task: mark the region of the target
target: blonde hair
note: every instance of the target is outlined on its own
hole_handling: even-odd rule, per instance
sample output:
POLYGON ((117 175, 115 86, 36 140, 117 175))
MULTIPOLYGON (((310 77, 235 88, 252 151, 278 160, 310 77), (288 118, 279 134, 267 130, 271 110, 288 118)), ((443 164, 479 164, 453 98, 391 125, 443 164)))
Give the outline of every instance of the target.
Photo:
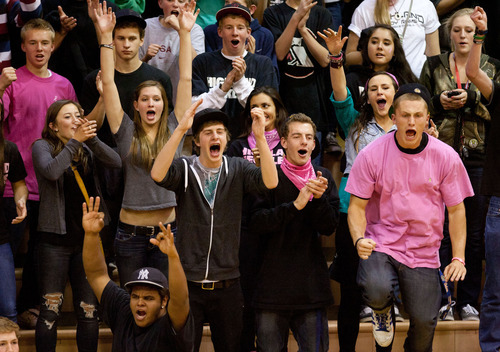
POLYGON ((453 41, 451 39, 451 34, 450 36, 453 27, 453 23, 457 17, 468 16, 468 17, 472 14, 474 10, 471 8, 463 8, 456 11, 445 20, 444 24, 450 45, 452 51, 455 51, 455 45, 453 41))
POLYGON ((390 1, 388 0, 377 0, 376 5, 374 11, 374 19, 376 24, 382 24, 391 25, 389 9, 390 5, 390 1))
POLYGON ((16 323, 5 317, 1 316, 0 317, 0 334, 15 332, 17 338, 18 337, 19 339, 19 332, 20 328, 17 323, 16 323))

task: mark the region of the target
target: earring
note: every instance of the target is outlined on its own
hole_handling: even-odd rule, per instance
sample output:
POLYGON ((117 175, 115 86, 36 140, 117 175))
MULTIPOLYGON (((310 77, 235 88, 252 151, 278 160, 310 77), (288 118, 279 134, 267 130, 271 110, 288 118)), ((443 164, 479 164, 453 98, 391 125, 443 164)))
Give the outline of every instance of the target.
POLYGON ((166 307, 162 306, 160 307, 163 309, 166 307))

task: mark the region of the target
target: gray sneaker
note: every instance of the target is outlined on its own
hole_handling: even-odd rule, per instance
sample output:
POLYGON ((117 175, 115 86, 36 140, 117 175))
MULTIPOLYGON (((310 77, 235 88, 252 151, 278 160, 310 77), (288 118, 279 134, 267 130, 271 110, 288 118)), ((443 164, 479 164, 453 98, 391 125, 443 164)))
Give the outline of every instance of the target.
POLYGON ((394 327, 392 315, 391 310, 391 305, 384 310, 378 311, 373 310, 372 316, 373 332, 374 338, 380 347, 386 347, 390 345, 394 337, 394 327))
POLYGON ((454 321, 454 311, 453 307, 450 307, 446 315, 445 312, 448 307, 448 305, 445 305, 440 308, 438 316, 440 320, 445 321, 454 321))
POLYGON ((474 307, 469 304, 466 305, 460 309, 459 314, 462 320, 465 321, 476 321, 480 320, 479 317, 479 313, 474 307))

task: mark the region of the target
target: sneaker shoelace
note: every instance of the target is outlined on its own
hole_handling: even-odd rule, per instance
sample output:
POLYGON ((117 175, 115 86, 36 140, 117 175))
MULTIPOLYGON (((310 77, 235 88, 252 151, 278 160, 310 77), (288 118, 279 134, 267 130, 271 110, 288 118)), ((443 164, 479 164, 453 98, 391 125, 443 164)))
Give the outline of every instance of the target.
POLYGON ((388 332, 389 331, 389 327, 391 324, 391 315, 388 313, 385 313, 381 314, 374 314, 375 318, 374 324, 376 325, 376 330, 379 331, 384 331, 388 332))

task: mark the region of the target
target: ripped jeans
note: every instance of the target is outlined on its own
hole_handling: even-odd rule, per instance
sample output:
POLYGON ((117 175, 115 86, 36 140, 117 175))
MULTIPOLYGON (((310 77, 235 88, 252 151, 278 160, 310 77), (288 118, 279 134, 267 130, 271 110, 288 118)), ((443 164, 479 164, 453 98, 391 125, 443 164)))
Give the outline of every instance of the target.
POLYGON ((44 351, 55 351, 57 339, 57 327, 62 307, 64 290, 69 276, 73 296, 73 304, 77 319, 77 341, 78 351, 97 351, 99 329, 97 315, 97 308, 98 302, 86 278, 83 266, 81 246, 68 246, 54 245, 42 242, 39 245, 39 282, 41 294, 40 311, 35 334, 37 352, 44 351))

